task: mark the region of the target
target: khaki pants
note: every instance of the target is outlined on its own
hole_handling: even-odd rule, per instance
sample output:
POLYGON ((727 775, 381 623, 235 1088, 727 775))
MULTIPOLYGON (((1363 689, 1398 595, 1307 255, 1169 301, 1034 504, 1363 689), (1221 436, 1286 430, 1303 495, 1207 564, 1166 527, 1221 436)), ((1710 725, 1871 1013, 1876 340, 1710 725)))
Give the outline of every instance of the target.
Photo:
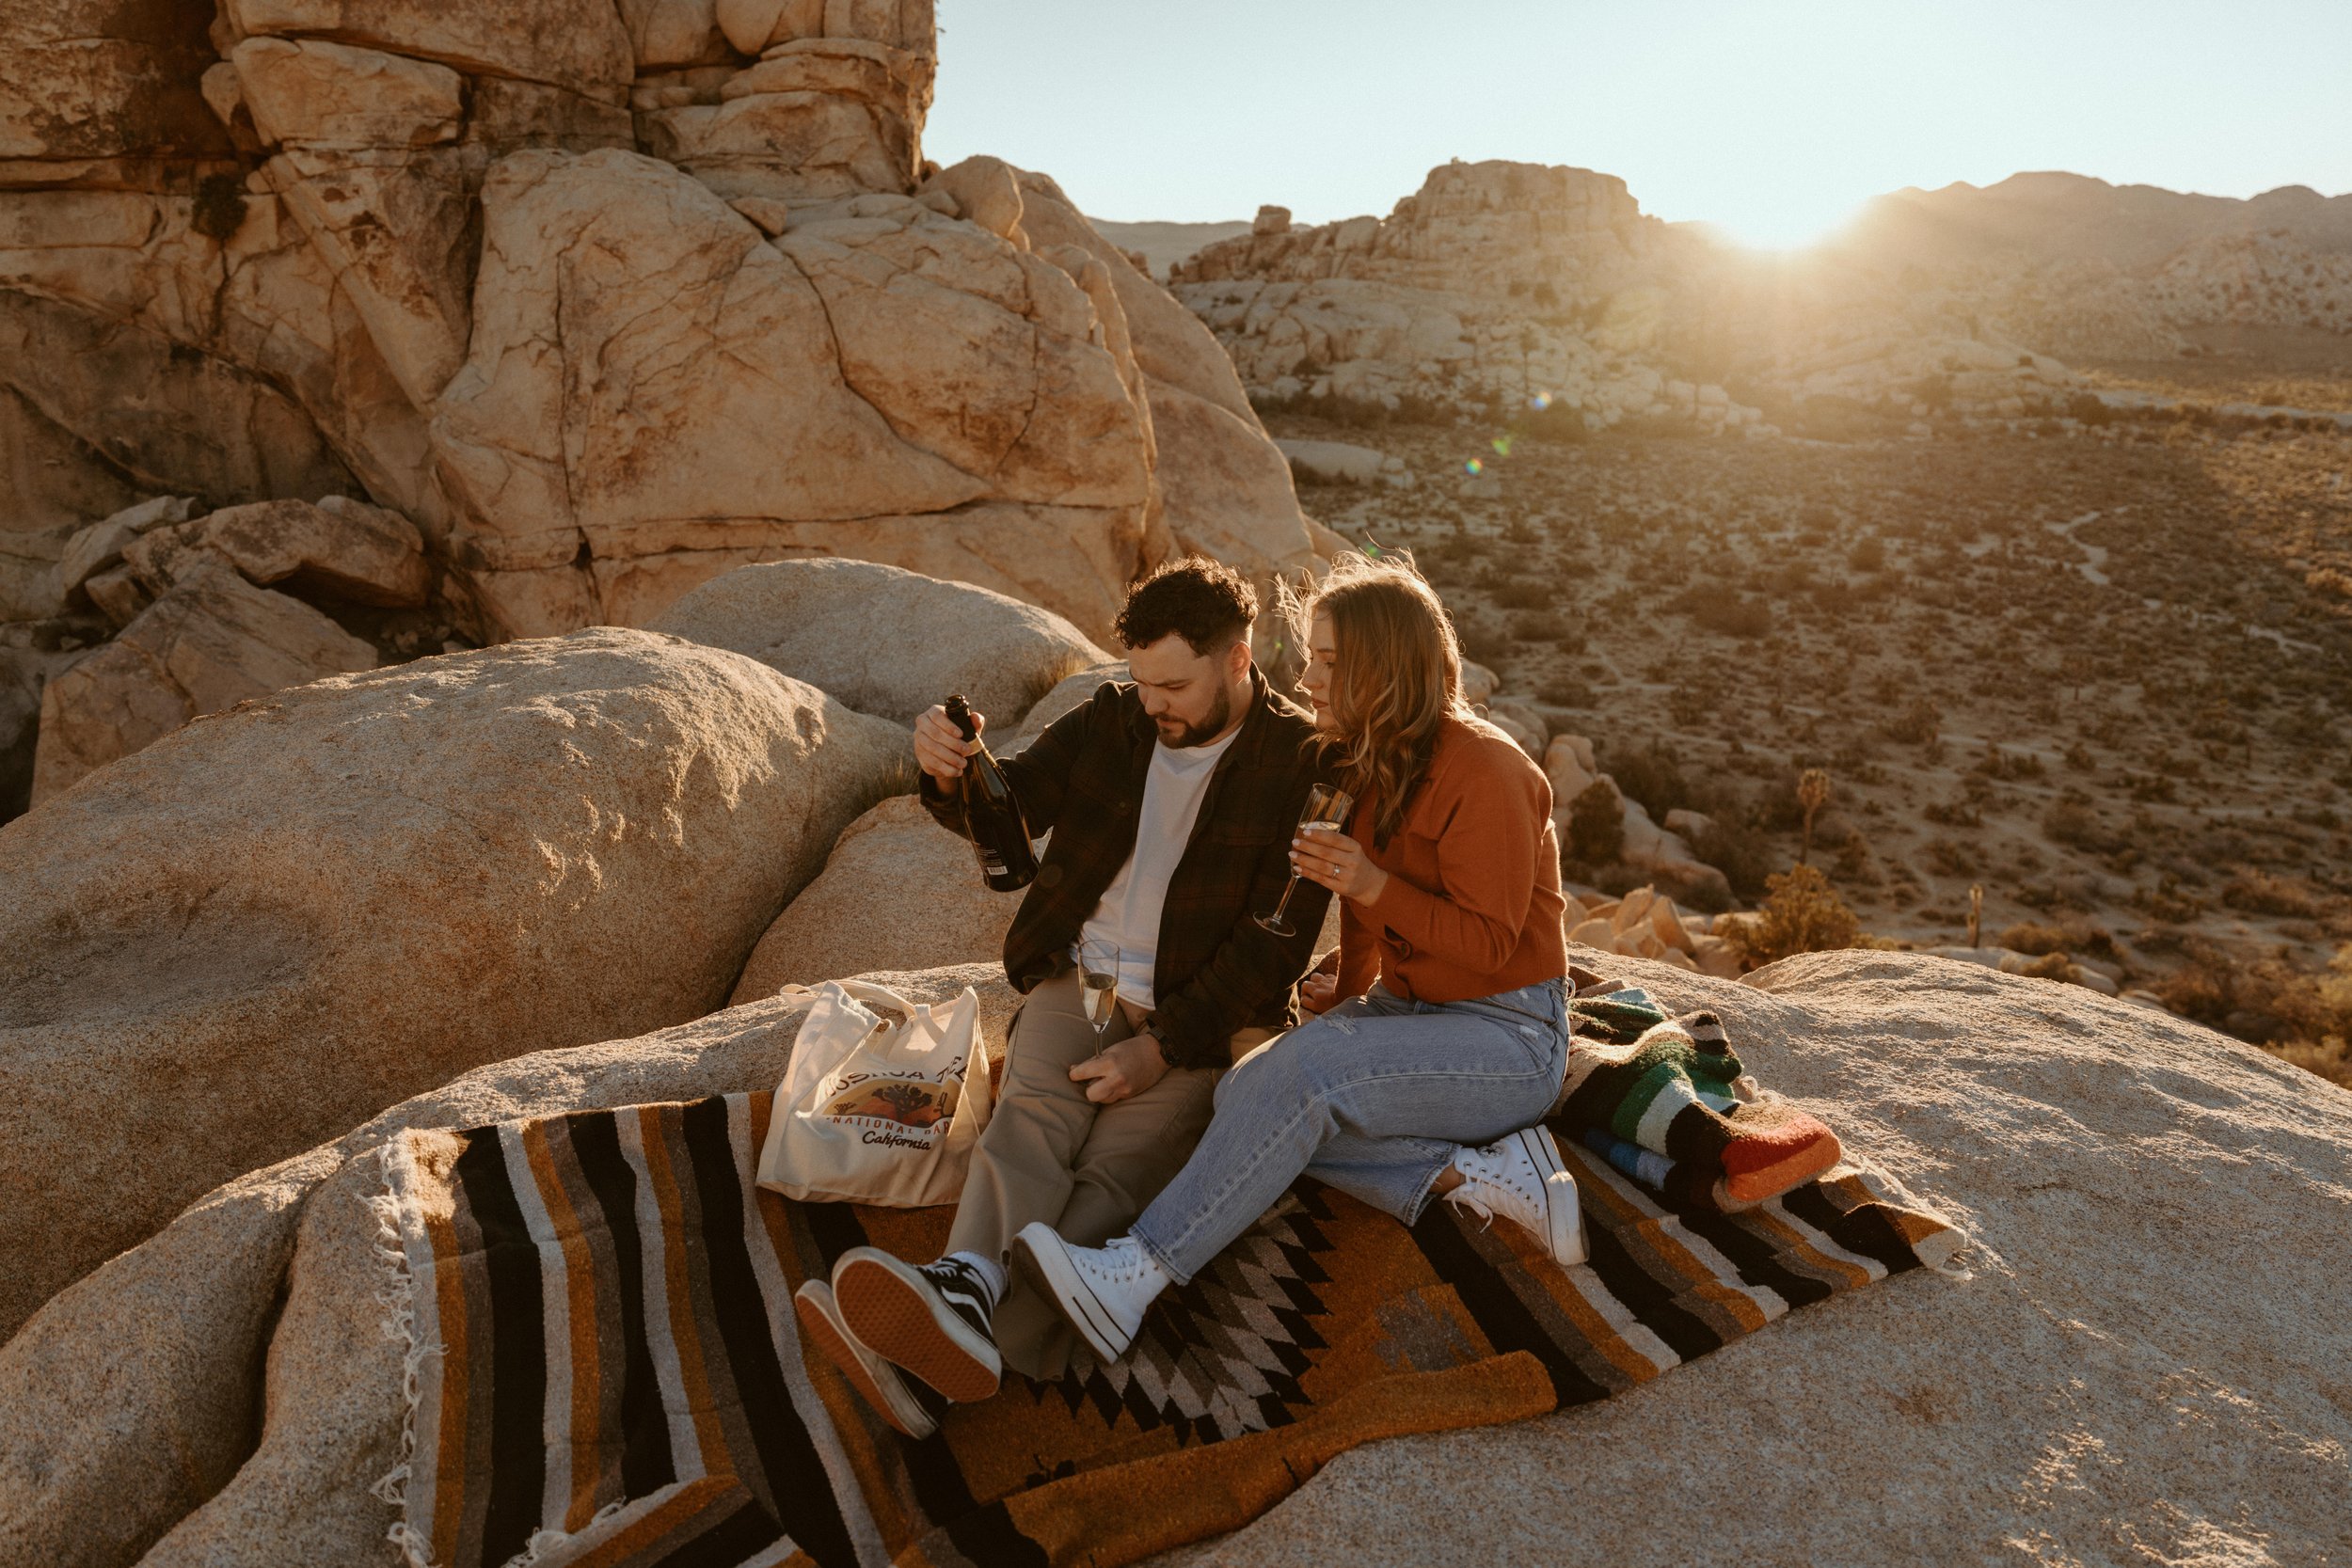
MULTIPOLYGON (((1135 1033, 1127 1016, 1116 1017, 1101 1039, 1083 1015, 1080 984, 1073 969, 1041 982, 1029 993, 1013 1024, 993 1117, 974 1151, 946 1249, 1004 1260, 1013 1237, 1025 1225, 1042 1220, 1073 1243, 1093 1246, 1121 1233, 1183 1166, 1210 1121, 1218 1070, 1172 1069, 1147 1091, 1111 1104, 1098 1106, 1069 1075, 1070 1068, 1135 1033)), ((1007 1365, 1031 1377, 1052 1379, 1065 1371, 1078 1341, 1053 1307, 1016 1279, 993 1319, 994 1335, 1007 1365)), ((1244 1032, 1251 1043, 1267 1034, 1257 1030, 1244 1032)))

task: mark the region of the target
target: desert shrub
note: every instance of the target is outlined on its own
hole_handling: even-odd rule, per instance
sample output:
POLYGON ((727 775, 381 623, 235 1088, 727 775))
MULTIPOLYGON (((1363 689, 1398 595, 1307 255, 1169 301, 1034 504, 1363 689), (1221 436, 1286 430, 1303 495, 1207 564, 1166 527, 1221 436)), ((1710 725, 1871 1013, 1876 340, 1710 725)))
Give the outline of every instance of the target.
POLYGON ((1931 872, 1939 876, 1951 877, 1972 876, 1978 863, 1973 853, 1949 838, 1939 837, 1930 841, 1924 847, 1924 856, 1931 872))
POLYGON ((2107 854, 2125 847, 2126 840, 2104 823, 2088 798, 2070 788, 2043 813, 2042 825, 2044 835, 2054 843, 2093 853, 2107 854))
POLYGON ((1560 676, 1549 679, 1536 689, 1538 701, 1560 706, 1573 708, 1592 708, 1597 700, 1593 688, 1584 681, 1574 676, 1560 676))
POLYGON ((1594 434, 1586 423, 1582 410, 1556 404, 1539 410, 1531 410, 1519 416, 1514 424, 1518 435, 1534 441, 1550 444, 1577 444, 1589 440, 1594 434))
POLYGON ((1976 829, 1984 826, 1979 802, 1963 795, 1946 801, 1931 802, 1922 809, 1923 818, 1935 825, 1976 829))
POLYGON ((1472 660, 1493 667, 1502 662, 1511 653, 1511 641, 1485 616, 1456 616, 1456 629, 1462 652, 1472 660))
POLYGON ((1851 948, 1860 942, 1859 922, 1819 868, 1801 864, 1767 879, 1767 895, 1761 907, 1761 919, 1733 924, 1727 936, 1745 962, 1756 967, 1800 953, 1851 948))
POLYGON ((2112 422, 2120 417, 2118 410, 2106 404, 2093 393, 2080 390, 2070 397, 2066 404, 2068 414, 2086 426, 2101 426, 2112 422))
POLYGON ((1882 721, 1881 729, 1888 738, 1901 744, 1924 745, 1936 739, 1942 718, 1940 708, 1929 698, 1923 694, 1916 696, 1900 711, 1882 721))
POLYGON ((2063 951, 2054 951, 2043 955, 2017 972, 2026 976, 2067 982, 2074 981, 2078 976, 2078 971, 2063 951))
POLYGON ((1770 635, 1774 621, 1771 605, 1760 599, 1753 599, 1716 584, 1692 587, 1670 600, 1670 607, 1705 629, 1741 640, 1756 640, 1770 635))
POLYGON ((1609 896, 1621 896, 1638 887, 1653 884, 1654 879, 1649 871, 1615 862, 1592 870, 1591 884, 1609 896))
POLYGON ((1578 794, 1570 805, 1567 851, 1572 859, 1589 865, 1605 865, 1617 861, 1623 847, 1622 800, 1616 786, 1607 780, 1597 780, 1578 794))
MULTIPOLYGON (((1304 391, 1287 398, 1261 394, 1250 399, 1254 408, 1265 415, 1306 415, 1341 428, 1381 429, 1394 424, 1452 427, 1457 411, 1446 403, 1411 393, 1398 395, 1398 405, 1392 409, 1377 399, 1327 395, 1320 398, 1304 391)), ((1309 380, 1323 373, 1323 367, 1311 361, 1302 363, 1293 373, 1309 380)))
POLYGON ((2010 895, 2022 906, 2045 912, 2079 911, 2090 907, 2090 888, 2076 879, 2055 878, 2047 881, 2024 881, 2011 890, 2010 895))
POLYGON ((2110 958, 2117 955, 2112 933, 2099 924, 2079 918, 2054 923, 2028 922, 2010 926, 1998 936, 1997 944, 2031 956, 2081 953, 2110 958))
POLYGON ((2298 968, 2277 957, 2244 961, 2212 942, 2193 938, 2183 943, 2185 962, 2154 984, 2156 994, 2174 1011, 2273 1052, 2284 1059, 2352 1088, 2352 945, 2341 948, 2324 974, 2298 968))
POLYGON ((1570 652, 1581 651, 1584 641, 1566 617, 1557 610, 1522 610, 1513 614, 1507 624, 1508 636, 1517 641, 1555 643, 1567 647, 1570 652))
POLYGON ((1557 592, 1539 578, 1496 572, 1490 567, 1487 574, 1492 580, 1482 580, 1481 586, 1487 590, 1497 607, 1506 610, 1548 610, 1556 607, 1557 592))
POLYGON ((1698 836, 1692 847, 1698 860, 1721 871, 1741 900, 1754 900, 1764 892, 1771 862, 1768 841, 1746 818, 1746 813, 1724 812, 1709 816, 1709 827, 1698 836))
POLYGON ((1654 741, 1639 751, 1628 750, 1621 756, 1613 747, 1604 747, 1604 756, 1599 759, 1624 795, 1640 802, 1660 822, 1667 812, 1683 806, 1698 810, 1693 799, 1693 788, 1676 755, 1654 741))
POLYGON ((1989 739, 1972 770, 1989 779, 2009 780, 2040 778, 2045 771, 2045 766, 2038 754, 2023 750, 2008 752, 1989 739))
POLYGON ((2352 1035, 2325 1035, 2312 1040, 2283 1040, 2266 1046, 2273 1055, 2352 1090, 2352 1035))
POLYGON ((2165 873, 2154 888, 2135 889, 2128 900, 2132 908, 2153 920, 2170 925, 2182 924, 2195 919, 2207 909, 2207 902, 2185 889, 2177 877, 2165 873))
POLYGON ((2312 918, 2323 911, 2321 903, 2309 888, 2298 880, 2278 877, 2249 866, 2234 873, 2220 895, 2224 904, 2242 911, 2291 918, 2312 918))

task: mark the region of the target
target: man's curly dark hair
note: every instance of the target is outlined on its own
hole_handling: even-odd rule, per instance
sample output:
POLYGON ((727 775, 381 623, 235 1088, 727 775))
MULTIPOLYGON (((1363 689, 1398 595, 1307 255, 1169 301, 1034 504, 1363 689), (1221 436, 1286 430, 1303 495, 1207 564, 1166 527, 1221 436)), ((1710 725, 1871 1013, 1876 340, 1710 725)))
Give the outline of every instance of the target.
POLYGON ((1128 649, 1143 648, 1174 632, 1199 656, 1207 657, 1223 653, 1248 631, 1257 617, 1258 597, 1248 581, 1230 567, 1210 558, 1192 556, 1165 563, 1131 588, 1114 629, 1128 649))

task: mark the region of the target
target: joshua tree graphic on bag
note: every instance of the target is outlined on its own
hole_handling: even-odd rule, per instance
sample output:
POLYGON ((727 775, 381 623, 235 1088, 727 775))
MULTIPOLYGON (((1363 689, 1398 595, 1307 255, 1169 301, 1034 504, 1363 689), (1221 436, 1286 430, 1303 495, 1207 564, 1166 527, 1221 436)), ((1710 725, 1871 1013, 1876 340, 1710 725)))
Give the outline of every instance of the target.
POLYGON ((838 1097, 824 1112, 829 1117, 882 1119, 919 1129, 931 1127, 946 1117, 948 1100, 942 1086, 911 1080, 886 1080, 860 1085, 838 1097))

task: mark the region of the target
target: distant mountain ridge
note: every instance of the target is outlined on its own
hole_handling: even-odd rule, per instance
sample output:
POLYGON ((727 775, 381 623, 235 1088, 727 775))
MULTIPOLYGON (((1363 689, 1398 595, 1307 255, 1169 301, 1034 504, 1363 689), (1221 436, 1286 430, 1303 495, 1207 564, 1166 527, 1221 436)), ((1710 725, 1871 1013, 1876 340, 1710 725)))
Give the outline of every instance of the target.
POLYGON ((2246 199, 2177 192, 2144 184, 2121 184, 2064 171, 2022 172, 1985 188, 1959 182, 1933 191, 1909 187, 1873 198, 1851 226, 1826 244, 1829 249, 1867 253, 1875 261, 1944 264, 2015 252, 2029 260, 2099 261, 2128 271, 2154 266, 2197 242, 2280 230, 2316 254, 2352 254, 2352 192, 2329 198, 2303 185, 2283 186, 2246 199))

